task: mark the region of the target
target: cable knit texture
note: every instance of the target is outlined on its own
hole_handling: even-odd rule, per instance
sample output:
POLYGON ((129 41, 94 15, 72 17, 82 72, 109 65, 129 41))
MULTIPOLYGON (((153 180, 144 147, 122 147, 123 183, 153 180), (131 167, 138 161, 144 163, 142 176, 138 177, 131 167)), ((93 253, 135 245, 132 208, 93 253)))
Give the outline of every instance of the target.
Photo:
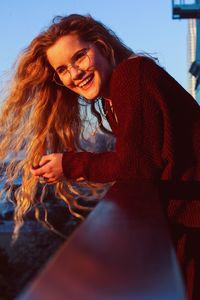
POLYGON ((116 136, 116 152, 96 153, 83 152, 79 153, 67 152, 63 154, 63 167, 64 173, 67 178, 75 179, 82 177, 92 182, 129 181, 136 179, 160 179, 164 182, 169 180, 177 183, 177 188, 181 192, 176 194, 176 201, 173 201, 173 193, 168 197, 172 197, 171 201, 168 201, 168 215, 172 222, 183 224, 191 227, 200 226, 200 207, 199 203, 200 195, 200 189, 198 185, 195 185, 198 197, 189 201, 183 198, 182 189, 178 181, 195 181, 200 180, 200 109, 197 103, 165 70, 160 67, 152 60, 146 57, 137 57, 137 58, 126 60, 117 66, 112 75, 110 82, 110 93, 109 97, 112 101, 114 111, 117 117, 118 124, 113 123, 112 111, 108 115, 108 120, 116 136))

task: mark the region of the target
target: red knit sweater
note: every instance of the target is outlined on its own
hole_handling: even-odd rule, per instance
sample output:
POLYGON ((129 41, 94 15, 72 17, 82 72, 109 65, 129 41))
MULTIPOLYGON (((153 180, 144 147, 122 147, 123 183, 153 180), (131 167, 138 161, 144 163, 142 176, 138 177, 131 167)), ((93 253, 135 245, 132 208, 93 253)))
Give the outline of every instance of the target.
POLYGON ((114 124, 111 111, 108 115, 108 119, 116 136, 116 152, 97 153, 79 152, 80 153, 66 152, 63 156, 63 168, 66 178, 76 179, 82 177, 93 182, 103 182, 120 181, 129 182, 135 179, 153 179, 170 182, 164 189, 168 196, 168 213, 171 220, 190 226, 200 226, 200 207, 198 199, 200 200, 200 189, 197 184, 200 179, 200 107, 194 99, 164 70, 152 60, 146 57, 138 57, 121 62, 115 69, 110 81, 109 97, 112 101, 114 111, 117 117, 118 124, 114 124), (194 191, 193 187, 183 184, 188 181, 195 183, 196 192, 192 199, 183 199, 186 193, 191 197, 190 190, 194 191), (174 196, 176 201, 173 201, 174 196))

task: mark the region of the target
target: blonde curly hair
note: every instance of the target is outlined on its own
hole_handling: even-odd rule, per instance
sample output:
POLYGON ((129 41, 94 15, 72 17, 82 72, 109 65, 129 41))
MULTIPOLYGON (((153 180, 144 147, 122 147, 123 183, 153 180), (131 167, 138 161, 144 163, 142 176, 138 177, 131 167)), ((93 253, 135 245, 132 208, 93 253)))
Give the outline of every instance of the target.
MULTIPOLYGON (((9 84, 7 92, 2 107, 0 118, 0 158, 3 163, 9 155, 10 159, 5 171, 6 183, 4 190, 9 198, 18 175, 22 175, 22 184, 15 192, 15 211, 14 215, 15 227, 14 233, 17 237, 20 226, 23 224, 23 219, 26 213, 34 206, 36 219, 40 219, 37 207, 35 201, 35 196, 37 191, 38 183, 30 173, 31 166, 38 164, 44 153, 61 153, 65 151, 76 151, 79 146, 79 139, 83 125, 80 116, 80 107, 77 95, 65 87, 55 85, 52 80, 54 71, 47 60, 46 53, 47 49, 53 45, 60 37, 71 33, 75 33, 82 39, 96 44, 108 60, 114 60, 117 64, 133 52, 126 47, 112 31, 99 22, 95 20, 90 16, 72 15, 65 17, 57 17, 53 19, 53 22, 47 30, 39 34, 22 53, 17 62, 14 69, 14 74, 9 84), (21 150, 25 153, 24 158, 19 161, 18 154, 21 150)), ((54 187, 56 196, 64 200, 68 205, 72 213, 77 216, 72 207, 79 205, 73 195, 74 191, 73 185, 70 180, 57 182, 54 187)), ((103 185, 100 184, 87 184, 94 190, 103 185)))

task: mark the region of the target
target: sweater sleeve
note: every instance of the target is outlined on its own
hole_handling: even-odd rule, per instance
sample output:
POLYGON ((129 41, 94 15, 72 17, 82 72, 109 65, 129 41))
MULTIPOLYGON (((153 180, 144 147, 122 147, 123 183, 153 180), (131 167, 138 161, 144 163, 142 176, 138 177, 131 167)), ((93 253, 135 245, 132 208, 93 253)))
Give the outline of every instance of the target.
POLYGON ((93 182, 109 182, 119 180, 129 180, 133 178, 143 177, 144 178, 155 176, 159 173, 162 165, 160 154, 162 139, 162 118, 160 114, 159 109, 156 104, 151 99, 153 96, 153 88, 148 88, 149 84, 155 86, 157 78, 153 74, 156 72, 151 72, 155 67, 155 63, 146 58, 134 58, 123 62, 114 70, 110 84, 110 99, 112 100, 113 108, 116 114, 118 122, 116 137, 116 152, 97 153, 83 152, 76 153, 72 152, 64 152, 62 163, 64 174, 67 178, 74 179, 81 177, 93 182), (146 92, 152 94, 144 97, 150 98, 151 105, 147 103, 145 110, 143 109, 144 105, 143 96, 146 92), (148 129, 149 125, 151 128, 153 140, 148 136, 148 129), (144 139, 144 134, 147 137, 144 139))

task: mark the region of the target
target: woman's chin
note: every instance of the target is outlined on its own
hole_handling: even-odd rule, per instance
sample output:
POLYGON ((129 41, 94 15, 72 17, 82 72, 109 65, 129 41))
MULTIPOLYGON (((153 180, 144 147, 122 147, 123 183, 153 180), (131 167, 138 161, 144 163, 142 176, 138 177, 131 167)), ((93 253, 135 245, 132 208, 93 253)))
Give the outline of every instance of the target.
POLYGON ((93 101, 97 99, 99 96, 100 98, 100 94, 96 92, 93 92, 89 93, 82 93, 82 96, 89 101, 93 101))

